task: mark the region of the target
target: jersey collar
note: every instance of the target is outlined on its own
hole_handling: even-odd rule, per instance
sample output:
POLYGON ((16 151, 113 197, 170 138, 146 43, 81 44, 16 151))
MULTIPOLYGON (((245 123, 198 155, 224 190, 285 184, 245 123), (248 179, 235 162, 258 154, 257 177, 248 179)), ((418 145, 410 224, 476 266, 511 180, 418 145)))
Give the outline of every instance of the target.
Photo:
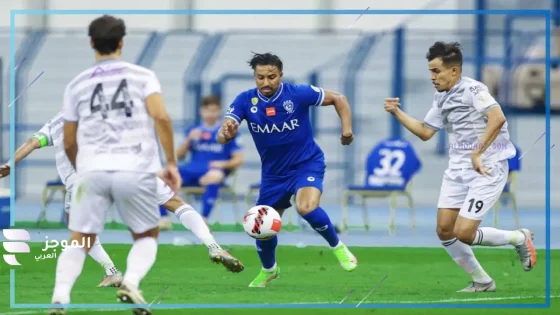
POLYGON ((281 83, 280 86, 274 95, 269 98, 268 98, 265 96, 257 89, 257 95, 260 100, 267 103, 271 101, 272 102, 276 101, 282 93, 283 91, 283 83, 281 83))
POLYGON ((120 59, 114 58, 106 58, 108 59, 103 59, 95 62, 95 65, 106 64, 112 62, 120 61, 120 59))

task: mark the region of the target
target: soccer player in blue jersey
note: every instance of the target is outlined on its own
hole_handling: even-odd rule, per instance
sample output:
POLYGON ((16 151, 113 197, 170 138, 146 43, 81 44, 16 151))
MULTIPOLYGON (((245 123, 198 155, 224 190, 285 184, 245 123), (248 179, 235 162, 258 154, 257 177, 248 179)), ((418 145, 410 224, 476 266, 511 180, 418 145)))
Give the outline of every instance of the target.
POLYGON ((219 194, 219 188, 228 175, 243 164, 243 151, 236 138, 224 145, 217 142, 216 137, 221 125, 220 120, 222 113, 219 97, 210 95, 203 98, 200 110, 200 114, 203 122, 199 125, 189 127, 186 131, 186 139, 182 146, 177 150, 178 159, 183 160, 189 151, 191 154, 190 162, 179 167, 184 186, 201 186, 205 187, 205 192, 202 197, 202 215, 206 222, 207 222, 219 194))
MULTIPOLYGON (((328 243, 343 269, 352 272, 357 266, 357 259, 339 239, 334 227, 325 211, 319 206, 326 164, 323 152, 314 140, 309 115, 309 107, 333 105, 341 119, 342 128, 341 141, 342 145, 349 145, 353 139, 350 107, 345 96, 310 85, 294 85, 281 82, 283 71, 283 64, 279 57, 269 53, 254 55, 249 64, 253 70, 257 88, 250 89, 239 94, 230 106, 218 135, 218 141, 225 144, 232 140, 237 134, 239 124, 245 119, 260 156, 262 164, 261 185, 257 204, 274 207, 280 214, 291 206, 290 199, 295 193, 297 211, 328 243)), ((255 279, 250 283, 248 287, 266 287, 269 282, 279 276, 279 268, 276 263, 275 252, 278 241, 276 236, 269 240, 257 240, 256 245, 263 268, 255 279)))

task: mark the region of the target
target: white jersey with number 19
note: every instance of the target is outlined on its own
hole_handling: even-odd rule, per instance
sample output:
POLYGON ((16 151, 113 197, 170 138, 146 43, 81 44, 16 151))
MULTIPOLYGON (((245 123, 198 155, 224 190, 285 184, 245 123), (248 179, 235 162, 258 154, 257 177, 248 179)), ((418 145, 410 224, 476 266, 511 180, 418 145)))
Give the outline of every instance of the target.
POLYGON ((115 59, 100 62, 76 76, 67 86, 64 93, 63 117, 67 121, 78 122, 78 130, 77 134, 78 152, 76 164, 76 169, 78 174, 94 171, 125 171, 149 173, 155 173, 161 169, 161 164, 158 146, 154 129, 154 123, 147 110, 145 99, 153 93, 161 93, 161 87, 158 79, 153 71, 133 64, 115 59))

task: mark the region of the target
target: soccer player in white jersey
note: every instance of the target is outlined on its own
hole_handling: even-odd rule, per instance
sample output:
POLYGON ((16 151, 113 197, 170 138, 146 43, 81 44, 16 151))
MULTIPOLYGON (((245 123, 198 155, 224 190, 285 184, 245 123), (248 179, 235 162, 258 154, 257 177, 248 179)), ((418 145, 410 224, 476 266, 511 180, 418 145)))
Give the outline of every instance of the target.
MULTIPOLYGON (((243 264, 237 259, 222 249, 215 240, 201 215, 174 193, 159 177, 157 183, 157 194, 158 204, 162 206, 169 211, 174 213, 186 228, 191 231, 208 247, 210 257, 213 262, 223 264, 227 270, 234 272, 241 272, 244 268, 243 264)), ((66 155, 63 144, 63 130, 64 120, 61 112, 48 122, 22 145, 15 151, 15 163, 17 164, 35 150, 47 147, 55 147, 55 161, 58 174, 66 188, 66 193, 64 207, 67 223, 69 219, 69 213, 72 190, 76 175, 75 171, 66 155)), ((122 280, 122 275, 113 262, 101 244, 99 236, 98 235, 88 254, 105 269, 106 273, 103 280, 97 287, 118 287, 122 280)), ((0 166, 0 178, 10 175, 10 162, 0 166)))
MULTIPOLYGON (((174 148, 172 123, 162 99, 159 80, 151 70, 119 60, 125 34, 125 23, 120 19, 108 15, 95 19, 89 26, 90 43, 95 52, 96 64, 77 75, 67 86, 64 93, 63 112, 64 122, 64 147, 70 161, 77 173, 71 207, 69 226, 71 233, 70 242, 75 241, 80 246, 70 246, 59 256, 52 304, 69 304, 72 287, 80 274, 90 244, 94 243, 97 234, 103 231, 106 212, 112 204, 116 205, 122 219, 131 231, 134 241, 127 260, 126 270, 117 295, 122 302, 137 304, 134 314, 152 314, 139 288, 140 282, 150 270, 156 259, 160 217, 157 202, 157 173, 161 168, 157 135, 165 153, 167 162, 162 174, 164 181, 176 192, 181 185, 174 148)), ((65 314, 64 306, 50 310, 50 314, 65 314)))
POLYGON ((438 130, 445 128, 449 136, 449 153, 450 159, 448 168, 444 173, 438 205, 437 233, 444 247, 454 261, 472 277, 472 284, 459 292, 489 292, 497 290, 495 282, 484 270, 476 259, 470 246, 499 246, 512 245, 517 251, 524 271, 530 271, 536 263, 536 252, 532 241, 533 235, 529 230, 506 231, 488 227, 479 227, 480 223, 499 198, 507 181, 509 169, 507 160, 515 155, 515 149, 509 139, 506 119, 500 106, 482 83, 462 75, 462 55, 460 43, 436 42, 429 50, 427 57, 431 79, 436 90, 433 103, 423 122, 412 118, 401 110, 398 98, 389 98, 385 100, 384 108, 412 133, 427 142, 438 130))

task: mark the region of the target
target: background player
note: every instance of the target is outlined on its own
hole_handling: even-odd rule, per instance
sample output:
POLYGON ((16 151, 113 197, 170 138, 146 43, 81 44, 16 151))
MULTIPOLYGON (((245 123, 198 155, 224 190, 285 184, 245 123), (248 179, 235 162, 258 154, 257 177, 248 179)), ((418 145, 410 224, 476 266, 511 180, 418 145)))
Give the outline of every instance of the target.
MULTIPOLYGON (((161 168, 158 144, 156 138, 157 134, 166 156, 167 163, 162 176, 175 192, 179 189, 181 182, 178 172, 173 143, 173 128, 162 98, 159 81, 154 73, 148 69, 119 60, 125 34, 125 23, 120 19, 105 15, 90 23, 89 32, 91 46, 95 51, 96 64, 77 75, 67 86, 64 93, 63 115, 64 119, 64 146, 68 157, 77 172, 75 197, 72 201, 69 225, 71 241, 78 241, 86 250, 70 246, 59 256, 52 304, 66 304, 70 302, 70 292, 82 269, 88 247, 87 242, 103 231, 106 212, 114 202, 125 224, 130 228, 134 241, 128 256, 126 270, 118 295, 121 301, 136 304, 147 304, 138 288, 141 281, 150 270, 156 259, 159 216, 156 191, 157 185, 156 174, 161 168)), ((138 307, 135 312, 141 314, 151 314, 151 310, 138 307)), ((54 309, 49 314, 64 314, 66 310, 54 309)))
MULTIPOLYGON (((74 183, 76 178, 76 173, 65 153, 63 143, 63 127, 64 121, 61 113, 59 113, 47 123, 21 146, 15 151, 15 165, 35 150, 46 147, 54 146, 56 151, 55 154, 55 161, 58 174, 62 182, 66 188, 66 192, 64 204, 64 209, 67 223, 69 220, 69 213, 74 183)), ((122 274, 116 267, 110 257, 101 244, 99 237, 97 237, 88 254, 105 269, 106 274, 103 280, 97 287, 108 287, 120 285, 122 278, 122 274)), ((10 162, 0 167, 0 178, 10 175, 10 162)))
MULTIPOLYGON (((243 265, 239 260, 228 253, 218 245, 200 214, 173 192, 162 180, 157 178, 157 194, 158 204, 164 208, 174 213, 184 226, 199 238, 208 249, 211 260, 216 263, 221 263, 229 270, 233 272, 239 272, 243 270, 243 265)), ((64 151, 63 142, 63 129, 64 121, 61 113, 59 113, 15 151, 15 163, 17 164, 35 150, 46 147, 52 146, 56 149, 55 159, 57 170, 67 190, 64 207, 67 223, 69 220, 70 204, 72 193, 73 184, 76 174, 64 151)), ((94 259, 106 270, 106 275, 98 287, 110 287, 119 286, 122 280, 122 274, 118 270, 109 256, 101 245, 99 236, 97 236, 95 243, 88 253, 94 259)), ((10 172, 10 167, 8 163, 0 167, 0 178, 8 176, 10 172)))
MULTIPOLYGON (((221 108, 220 101, 218 97, 210 95, 203 98, 200 110, 200 115, 202 119, 202 124, 190 127, 185 131, 186 139, 182 146, 177 150, 178 159, 183 160, 189 151, 191 154, 191 158, 187 165, 179 166, 179 171, 184 185, 201 186, 206 187, 205 192, 202 197, 202 215, 206 222, 207 222, 219 194, 219 188, 229 174, 243 164, 243 155, 241 147, 238 143, 237 138, 224 145, 217 142, 216 137, 218 131, 221 125, 219 120, 222 113, 221 108)), ((164 219, 162 226, 167 226, 171 223, 169 219, 164 219)))
POLYGON ((449 136, 449 167, 444 173, 438 205, 437 232, 444 247, 450 255, 473 279, 472 285, 460 292, 496 291, 496 284, 481 267, 469 245, 496 246, 513 245, 518 253, 524 270, 530 271, 536 263, 536 252, 533 245, 531 232, 526 229, 515 231, 506 231, 488 227, 479 228, 481 221, 499 198, 508 178, 508 158, 515 156, 515 149, 509 139, 506 119, 500 106, 490 94, 484 84, 462 75, 462 55, 460 43, 437 42, 428 50, 427 58, 432 81, 436 90, 432 107, 422 123, 407 115, 399 107, 399 99, 386 99, 384 107, 400 121, 405 127, 422 140, 427 141, 441 128, 445 128, 449 136))
MULTIPOLYGON (((292 195, 296 195, 296 210, 329 244, 343 269, 351 271, 357 267, 357 259, 340 240, 327 214, 319 205, 322 192, 325 167, 324 154, 314 140, 309 115, 309 107, 314 106, 334 105, 341 120, 342 130, 341 141, 342 145, 349 145, 353 139, 350 107, 347 100, 343 95, 310 85, 294 85, 281 82, 283 63, 277 55, 267 54, 255 54, 249 63, 254 72, 254 76, 257 87, 239 94, 230 106, 218 137, 219 143, 227 143, 237 135, 239 123, 247 119, 249 129, 261 158, 262 165, 260 193, 256 204, 273 206, 280 214, 291 206, 290 199, 292 195)), ((248 286, 252 287, 264 287, 279 275, 279 269, 276 263, 275 252, 278 241, 276 236, 269 240, 257 240, 256 245, 263 267, 260 273, 248 286)))

